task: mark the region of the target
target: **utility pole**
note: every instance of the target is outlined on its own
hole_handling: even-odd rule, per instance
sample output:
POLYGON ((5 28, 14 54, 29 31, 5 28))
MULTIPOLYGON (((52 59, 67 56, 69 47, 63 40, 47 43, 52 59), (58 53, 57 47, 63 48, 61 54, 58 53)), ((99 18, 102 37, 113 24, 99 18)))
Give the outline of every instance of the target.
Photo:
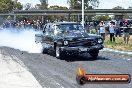
POLYGON ((82 25, 84 28, 84 0, 82 0, 82 25))

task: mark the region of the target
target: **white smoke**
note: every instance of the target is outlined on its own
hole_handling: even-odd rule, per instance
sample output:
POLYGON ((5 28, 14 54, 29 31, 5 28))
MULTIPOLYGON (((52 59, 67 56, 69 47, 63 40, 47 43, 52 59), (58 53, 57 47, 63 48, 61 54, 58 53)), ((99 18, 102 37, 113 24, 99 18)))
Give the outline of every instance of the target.
POLYGON ((120 3, 131 1, 129 0, 116 0, 118 2, 122 2, 120 3))
POLYGON ((42 49, 42 47, 40 43, 38 44, 35 43, 35 34, 40 33, 42 33, 34 30, 35 29, 0 29, 0 46, 5 46, 21 50, 22 51, 26 51, 30 53, 41 53, 42 49))

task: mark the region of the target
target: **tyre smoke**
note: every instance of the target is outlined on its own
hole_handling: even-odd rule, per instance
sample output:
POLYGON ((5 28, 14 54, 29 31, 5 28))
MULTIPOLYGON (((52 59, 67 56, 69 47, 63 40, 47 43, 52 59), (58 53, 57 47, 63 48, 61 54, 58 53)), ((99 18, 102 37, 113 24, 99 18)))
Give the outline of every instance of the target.
POLYGON ((30 53, 41 53, 42 49, 42 47, 40 43, 38 44, 35 43, 35 34, 40 33, 42 32, 38 31, 35 31, 35 29, 19 29, 11 28, 9 29, 0 29, 0 45, 1 47, 4 46, 12 48, 21 50, 22 51, 26 51, 30 53))

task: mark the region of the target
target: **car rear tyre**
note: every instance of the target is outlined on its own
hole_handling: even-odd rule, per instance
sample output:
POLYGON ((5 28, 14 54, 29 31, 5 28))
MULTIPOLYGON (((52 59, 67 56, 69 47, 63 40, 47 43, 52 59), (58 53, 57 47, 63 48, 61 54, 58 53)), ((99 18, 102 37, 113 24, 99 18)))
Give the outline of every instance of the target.
POLYGON ((43 54, 47 54, 48 53, 48 49, 47 48, 43 48, 42 53, 43 54))
POLYGON ((95 59, 98 57, 99 50, 93 50, 88 53, 95 59))

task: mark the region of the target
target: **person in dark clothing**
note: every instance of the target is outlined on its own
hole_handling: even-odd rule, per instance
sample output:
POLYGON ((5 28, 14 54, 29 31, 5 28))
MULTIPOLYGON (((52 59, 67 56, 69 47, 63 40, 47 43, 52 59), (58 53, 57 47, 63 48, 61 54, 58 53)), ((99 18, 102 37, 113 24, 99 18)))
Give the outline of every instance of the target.
POLYGON ((129 39, 130 35, 129 37, 130 29, 128 26, 128 23, 126 21, 124 24, 124 31, 123 29, 124 35, 124 41, 127 45, 129 41, 129 39))
POLYGON ((109 26, 110 38, 111 43, 112 41, 115 42, 115 35, 114 37, 115 30, 115 26, 113 22, 111 21, 109 26))
POLYGON ((118 34, 120 38, 121 36, 121 28, 117 27, 115 29, 115 35, 117 38, 118 34))

